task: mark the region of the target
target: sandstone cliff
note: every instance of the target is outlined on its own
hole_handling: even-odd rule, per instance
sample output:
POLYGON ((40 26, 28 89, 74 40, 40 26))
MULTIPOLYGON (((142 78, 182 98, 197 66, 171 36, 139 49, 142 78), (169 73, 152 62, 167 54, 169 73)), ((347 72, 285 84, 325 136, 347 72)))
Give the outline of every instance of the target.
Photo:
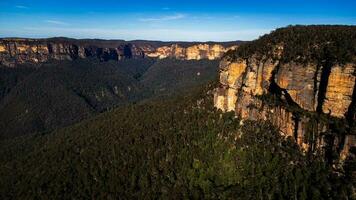
POLYGON ((221 45, 217 44, 210 45, 208 44, 200 44, 194 45, 187 47, 183 47, 177 44, 174 44, 170 46, 165 46, 157 48, 155 51, 148 53, 147 54, 148 57, 156 57, 161 59, 164 58, 173 58, 187 60, 196 60, 205 59, 214 60, 220 58, 223 54, 229 50, 234 49, 237 47, 236 45, 228 47, 225 47, 221 45))
POLYGON ((73 60, 79 58, 97 58, 102 61, 115 60, 119 60, 129 58, 141 58, 145 57, 164 58, 171 58, 191 60, 208 59, 212 60, 220 58, 227 50, 237 47, 234 45, 224 46, 221 44, 207 44, 185 43, 184 45, 159 42, 141 41, 134 41, 130 42, 120 41, 100 41, 92 40, 56 39, 2 39, 0 42, 0 64, 11 67, 15 66, 16 64, 31 63, 41 63, 52 59, 59 60, 73 60))
MULTIPOLYGON (((325 152, 337 152, 344 160, 351 148, 356 148, 355 115, 355 101, 356 63, 354 57, 341 62, 336 59, 332 60, 323 53, 324 59, 304 59, 302 63, 296 59, 284 59, 291 53, 287 49, 288 42, 267 43, 267 47, 262 44, 266 37, 245 46, 249 53, 238 50, 233 54, 228 55, 220 62, 220 87, 215 89, 214 98, 214 105, 223 111, 233 111, 243 119, 260 120, 269 120, 280 128, 281 134, 292 137, 305 151, 315 152, 321 150, 325 152), (262 52, 254 51, 253 46, 257 43, 266 51, 262 52)), ((281 31, 277 31, 268 37, 276 37, 281 31)), ((300 53, 296 58, 301 57, 300 53)), ((305 52, 313 51, 310 49, 305 52)))

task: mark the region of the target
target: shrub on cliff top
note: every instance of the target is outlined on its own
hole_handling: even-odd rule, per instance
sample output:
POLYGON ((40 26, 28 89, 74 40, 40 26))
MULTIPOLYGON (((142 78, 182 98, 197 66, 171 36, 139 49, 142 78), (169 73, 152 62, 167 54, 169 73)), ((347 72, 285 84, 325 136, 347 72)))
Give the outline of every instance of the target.
POLYGON ((239 57, 247 58, 253 55, 271 57, 275 59, 281 59, 282 62, 287 62, 292 61, 304 63, 307 62, 320 61, 326 59, 330 60, 330 61, 339 63, 352 62, 355 60, 356 50, 356 26, 326 25, 314 25, 306 26, 299 25, 295 26, 290 26, 277 29, 269 34, 267 34, 254 41, 242 44, 238 49, 228 52, 225 56, 233 60, 239 57), (279 58, 275 53, 277 46, 283 47, 282 53, 279 58))

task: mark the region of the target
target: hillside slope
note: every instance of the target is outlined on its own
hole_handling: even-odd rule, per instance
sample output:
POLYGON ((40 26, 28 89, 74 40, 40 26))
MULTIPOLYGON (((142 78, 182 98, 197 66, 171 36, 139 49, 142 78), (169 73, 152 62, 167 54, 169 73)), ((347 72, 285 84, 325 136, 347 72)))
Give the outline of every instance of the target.
POLYGON ((352 198, 352 189, 350 172, 346 170, 344 175, 332 173, 329 167, 316 155, 305 156, 291 140, 285 140, 274 127, 266 123, 247 122, 242 126, 232 113, 223 114, 213 108, 212 94, 207 94, 206 89, 196 93, 191 90, 190 95, 168 100, 162 100, 133 105, 113 110, 81 123, 47 134, 28 135, 0 142, 0 198, 5 199, 41 198, 58 199, 76 198, 113 199, 119 198, 128 199, 241 199, 258 199, 268 197, 272 199, 288 199, 292 196, 301 199, 329 199, 352 198))
POLYGON ((49 63, 32 73, 14 87, 11 90, 0 102, 0 119, 1 137, 11 136, 39 131, 43 131, 67 125, 81 120, 97 112, 100 112, 115 105, 128 102, 135 99, 141 87, 133 77, 125 70, 109 64, 100 64, 93 60, 83 60, 72 62, 49 63))
POLYGON ((203 85, 211 81, 216 79, 218 74, 218 66, 219 64, 217 60, 210 61, 206 59, 197 61, 198 60, 189 60, 191 61, 172 59, 163 59, 161 60, 157 60, 147 71, 142 77, 140 81, 142 84, 152 89, 154 93, 158 95, 163 94, 169 94, 180 93, 194 86, 203 85))
POLYGON ((118 61, 101 62, 97 59, 80 59, 73 61, 49 62, 38 68, 20 67, 12 68, 0 68, 0 79, 5 85, 1 85, 0 112, 0 138, 3 139, 29 133, 48 131, 72 124, 118 106, 122 106, 132 102, 137 102, 151 98, 160 98, 164 95, 175 95, 215 79, 217 75, 218 61, 200 60, 185 61, 172 59, 165 59, 159 60, 147 59, 129 59, 118 61))

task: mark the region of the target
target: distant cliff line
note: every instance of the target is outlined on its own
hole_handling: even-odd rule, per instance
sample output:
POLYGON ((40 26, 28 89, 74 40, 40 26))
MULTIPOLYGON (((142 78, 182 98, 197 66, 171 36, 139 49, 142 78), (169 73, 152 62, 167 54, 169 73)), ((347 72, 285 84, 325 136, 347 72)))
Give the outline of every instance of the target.
POLYGON ((242 41, 224 42, 168 42, 154 41, 136 40, 132 41, 116 40, 83 39, 59 38, 38 39, 20 38, 4 38, 0 40, 0 64, 9 67, 13 67, 19 64, 36 64, 45 62, 52 59, 57 60, 73 60, 79 58, 97 58, 102 61, 149 57, 154 58, 173 58, 185 60, 191 60, 210 59, 210 60, 219 59, 226 52, 231 49, 235 49, 242 41))

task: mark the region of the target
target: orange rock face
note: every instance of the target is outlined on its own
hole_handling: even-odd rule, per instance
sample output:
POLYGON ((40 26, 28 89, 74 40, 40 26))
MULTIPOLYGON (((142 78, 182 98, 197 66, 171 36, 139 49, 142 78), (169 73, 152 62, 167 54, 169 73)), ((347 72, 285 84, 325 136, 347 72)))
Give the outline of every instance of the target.
POLYGON ((345 113, 347 112, 348 108, 352 101, 352 97, 353 91, 355 87, 355 83, 356 77, 355 78, 356 69, 356 65, 352 63, 347 64, 342 66, 338 65, 334 66, 331 70, 331 73, 328 80, 328 85, 326 93, 326 98, 324 103, 322 107, 324 113, 329 113, 333 116, 340 117, 344 117, 345 113))
POLYGON ((276 82, 282 89, 286 89, 289 94, 293 100, 295 102, 302 108, 309 111, 316 111, 317 100, 315 92, 319 89, 317 84, 321 81, 316 79, 320 76, 321 71, 317 71, 317 67, 315 63, 310 63, 303 65, 295 63, 288 63, 280 66, 280 67, 276 76, 276 82))
MULTIPOLYGON (((244 120, 248 119, 255 120, 269 120, 280 129, 282 135, 294 138, 301 148, 306 151, 319 149, 326 144, 322 135, 325 132, 332 132, 329 124, 332 116, 339 120, 344 120, 353 101, 353 93, 355 89, 356 76, 356 66, 353 62, 342 65, 336 64, 332 66, 326 82, 322 80, 323 68, 314 63, 299 64, 294 62, 286 63, 279 63, 279 61, 263 57, 258 59, 254 56, 244 59, 238 57, 235 61, 231 61, 227 58, 221 61, 220 68, 220 87, 215 89, 214 98, 215 107, 224 111, 233 111, 244 120), (316 116, 323 115, 330 119, 326 120, 310 118, 312 115, 316 116), (326 92, 322 95, 321 84, 325 84, 326 92), (274 96, 278 96, 279 101, 269 99, 274 96), (311 138, 315 141, 312 144, 307 141, 311 138), (322 108, 321 112, 316 108, 322 108)), ((345 137, 336 138, 335 141, 341 144, 345 144, 343 150, 338 150, 343 159, 350 148, 356 145, 353 135, 348 135, 345 137)), ((281 50, 284 48, 277 48, 276 49, 281 50)))
POLYGON ((110 60, 119 60, 127 58, 135 58, 150 57, 162 59, 165 58, 172 58, 186 60, 192 60, 209 59, 211 60, 218 59, 228 50, 236 48, 236 46, 225 47, 218 44, 199 44, 186 47, 183 47, 177 44, 173 44, 169 46, 163 46, 157 47, 153 46, 149 43, 142 43, 134 44, 123 42, 115 44, 110 44, 110 41, 106 41, 106 44, 96 43, 76 41, 39 40, 23 39, 4 39, 0 41, 0 64, 10 67, 18 64, 29 63, 35 64, 45 62, 52 59, 57 60, 71 60, 79 58, 96 57, 103 61, 110 60))
POLYGON ((211 45, 207 44, 203 44, 193 45, 185 48, 180 46, 176 44, 174 44, 170 46, 163 46, 158 48, 154 51, 146 53, 146 56, 151 57, 163 59, 164 58, 171 58, 187 60, 195 60, 206 59, 213 60, 221 58, 222 55, 229 50, 232 49, 236 48, 238 46, 224 47, 221 45, 215 44, 211 45))
POLYGON ((0 52, 5 52, 6 50, 6 49, 5 45, 0 45, 0 52))

